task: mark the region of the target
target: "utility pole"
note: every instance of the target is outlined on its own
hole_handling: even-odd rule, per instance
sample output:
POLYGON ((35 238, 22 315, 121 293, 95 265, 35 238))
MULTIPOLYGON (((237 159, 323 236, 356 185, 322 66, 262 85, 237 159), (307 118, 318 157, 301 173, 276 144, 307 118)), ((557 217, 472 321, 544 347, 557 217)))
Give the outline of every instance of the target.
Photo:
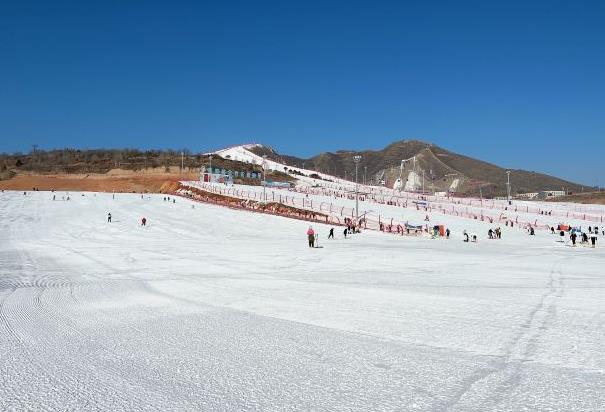
POLYGON ((263 200, 266 201, 266 171, 265 171, 267 155, 263 155, 263 165, 262 163, 263 178, 262 182, 263 188, 263 200))
POLYGON ((211 177, 210 176, 212 173, 212 154, 210 154, 209 157, 209 169, 210 169, 209 173, 209 177, 208 178, 210 183, 210 181, 211 177))
POLYGON ((510 206, 511 203, 511 199, 510 201, 511 196, 510 179, 510 175, 511 171, 509 170, 506 171, 507 177, 507 201, 510 206))
MULTIPOLYGON (((403 184, 403 170, 405 166, 405 160, 401 160, 400 170, 399 179, 400 183, 399 190, 400 193, 402 191, 404 187, 403 184)), ((406 181, 407 183, 407 178, 406 181)))
POLYGON ((353 159, 355 163, 355 180, 356 200, 356 222, 358 223, 359 212, 358 205, 359 198, 358 181, 358 166, 361 159, 361 155, 355 155, 353 159))
POLYGON ((364 174, 363 183, 365 187, 366 184, 366 178, 367 166, 364 166, 364 174))

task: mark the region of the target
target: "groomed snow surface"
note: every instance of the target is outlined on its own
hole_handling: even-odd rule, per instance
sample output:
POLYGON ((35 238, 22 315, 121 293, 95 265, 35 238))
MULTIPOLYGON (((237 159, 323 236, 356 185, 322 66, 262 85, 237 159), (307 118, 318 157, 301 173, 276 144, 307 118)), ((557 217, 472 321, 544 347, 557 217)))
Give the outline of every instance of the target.
POLYGON ((317 225, 323 248, 308 248, 305 222, 196 203, 179 198, 173 203, 153 195, 71 193, 71 201, 53 201, 49 192, 0 193, 0 410, 397 410, 508 411, 535 410, 588 411, 605 410, 605 248, 569 247, 555 241, 559 238, 541 230, 531 237, 521 230, 503 227, 503 240, 486 240, 487 224, 448 216, 453 231, 451 240, 395 236, 368 231, 343 240, 341 227, 336 229, 336 240, 326 240, 329 228, 317 225), (466 227, 479 234, 479 243, 462 243, 461 229, 466 227), (147 217, 148 227, 140 226, 141 217, 147 217), (114 222, 105 222, 110 211, 114 222))

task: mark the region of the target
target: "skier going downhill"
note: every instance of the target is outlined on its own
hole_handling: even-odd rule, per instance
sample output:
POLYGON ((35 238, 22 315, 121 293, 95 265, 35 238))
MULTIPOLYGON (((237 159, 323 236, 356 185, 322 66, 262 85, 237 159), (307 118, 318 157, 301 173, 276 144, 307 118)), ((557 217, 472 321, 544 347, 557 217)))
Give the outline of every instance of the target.
POLYGON ((334 228, 332 227, 329 232, 328 240, 329 239, 334 239, 334 228))

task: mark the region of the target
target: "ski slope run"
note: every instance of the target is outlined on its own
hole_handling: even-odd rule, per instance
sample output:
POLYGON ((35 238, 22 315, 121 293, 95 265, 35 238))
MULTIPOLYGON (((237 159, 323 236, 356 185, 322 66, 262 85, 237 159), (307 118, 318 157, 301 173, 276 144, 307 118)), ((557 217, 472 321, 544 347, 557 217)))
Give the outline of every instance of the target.
MULTIPOLYGON (((536 410, 595 411, 605 406, 605 302, 605 248, 565 247, 544 231, 533 237, 505 227, 502 240, 463 243, 457 231, 450 240, 388 236, 370 231, 344 239, 327 240, 328 227, 318 225, 321 249, 307 248, 305 222, 239 211, 177 199, 175 204, 154 195, 71 193, 71 201, 52 201, 52 194, 41 192, 26 195, 5 191, 0 199, 0 410, 404 410, 501 411, 536 410), (140 218, 147 217, 148 226, 140 227, 140 218), (105 222, 110 211, 114 222, 105 222)), ((451 221, 456 230, 469 225, 469 220, 451 221)), ((472 221, 478 231, 488 226, 472 221)))

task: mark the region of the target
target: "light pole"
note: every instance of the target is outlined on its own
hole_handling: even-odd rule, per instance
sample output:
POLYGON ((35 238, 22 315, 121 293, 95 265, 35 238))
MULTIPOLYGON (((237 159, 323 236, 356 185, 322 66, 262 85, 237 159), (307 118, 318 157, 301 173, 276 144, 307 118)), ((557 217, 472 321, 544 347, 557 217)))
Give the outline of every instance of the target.
POLYGON ((359 196, 358 183, 358 166, 361 159, 361 155, 357 155, 353 157, 355 164, 355 180, 356 200, 356 221, 358 221, 359 214, 358 205, 359 196))
MULTIPOLYGON (((405 190, 405 186, 403 182, 403 173, 405 166, 405 161, 403 158, 401 161, 400 168, 399 180, 400 182, 399 191, 400 193, 405 190)), ((407 183, 407 177, 406 179, 406 185, 407 183)))
POLYGON ((511 171, 509 170, 506 171, 507 177, 507 201, 510 206, 511 201, 510 199, 511 195, 510 180, 510 175, 511 171))
POLYGON ((208 182, 211 183, 211 176, 213 172, 212 169, 212 154, 210 154, 209 157, 209 167, 208 182))
POLYGON ((263 165, 262 163, 263 178, 262 182, 263 188, 263 201, 266 201, 266 171, 265 171, 267 155, 263 155, 263 165))

